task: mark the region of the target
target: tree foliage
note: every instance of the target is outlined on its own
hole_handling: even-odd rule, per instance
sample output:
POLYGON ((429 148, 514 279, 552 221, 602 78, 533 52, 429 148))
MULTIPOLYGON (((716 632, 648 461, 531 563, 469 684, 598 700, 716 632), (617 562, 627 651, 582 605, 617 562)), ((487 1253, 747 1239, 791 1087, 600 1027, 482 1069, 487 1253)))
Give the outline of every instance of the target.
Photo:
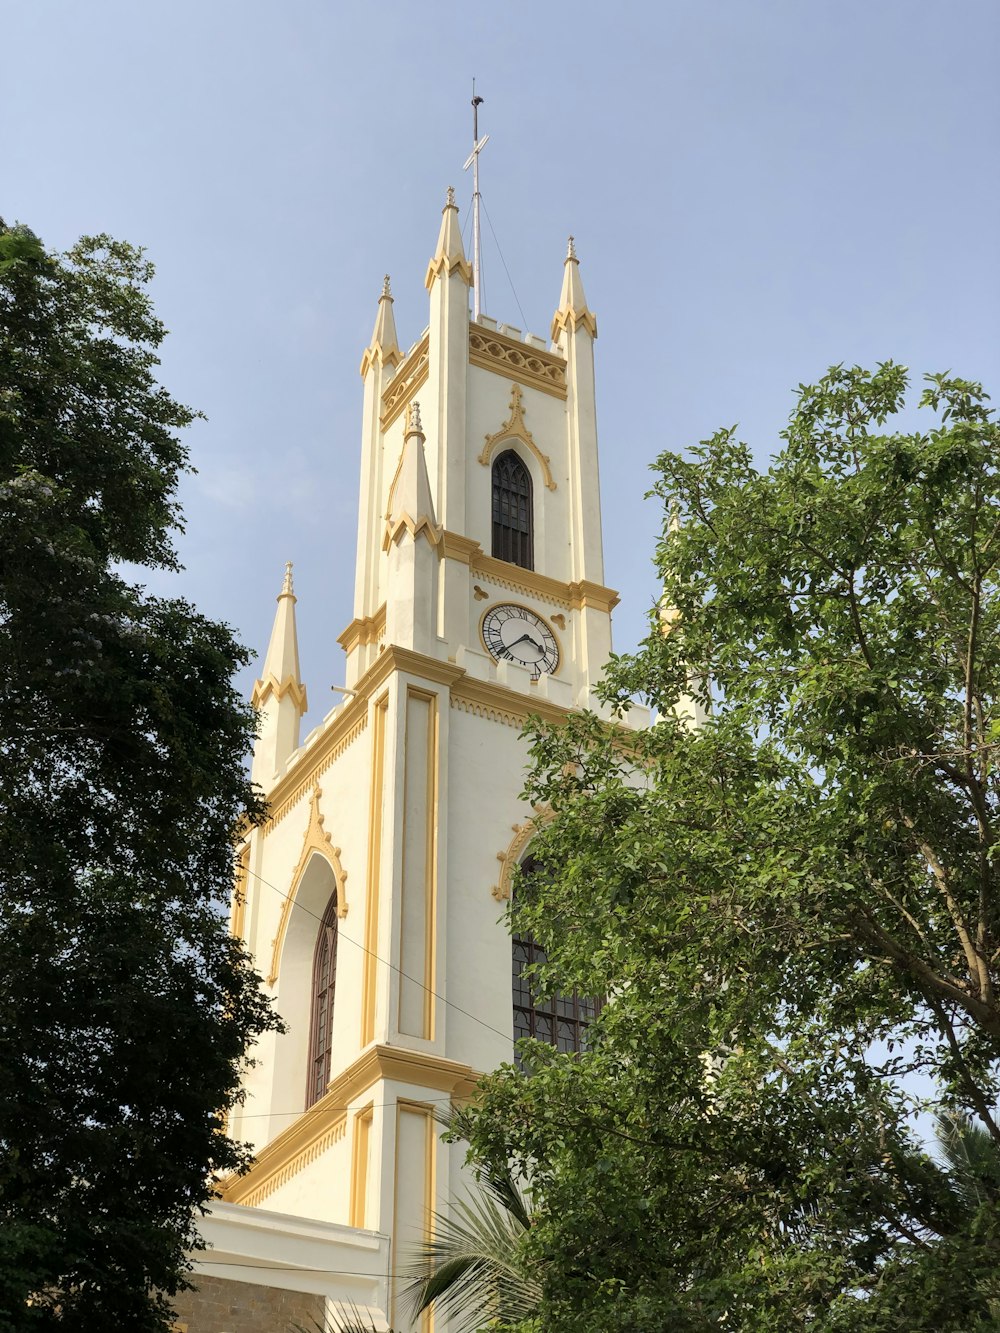
POLYGON ((545 1288, 541 1323, 550 1333, 622 1330, 964 1330, 994 1327, 993 1274, 1000 1259, 1000 1180, 980 1170, 974 1206, 964 1181, 924 1147, 913 1115, 919 1091, 1000 1144, 996 1113, 1000 1051, 1000 882, 998 878, 1000 695, 1000 432, 980 386, 946 375, 929 376, 920 404, 931 416, 925 429, 901 429, 907 373, 889 362, 872 371, 834 367, 817 386, 802 386, 779 453, 766 473, 728 429, 683 456, 666 452, 655 465, 665 521, 656 556, 665 594, 639 653, 612 661, 606 697, 623 710, 636 695, 659 710, 659 724, 632 735, 588 715, 534 731, 530 799, 553 807, 531 846, 546 873, 521 877, 512 911, 516 929, 532 932, 549 956, 536 985, 609 996, 580 1059, 533 1046, 528 1078, 509 1067, 487 1080, 470 1129, 476 1161, 513 1161, 531 1184, 535 1220, 522 1244, 545 1288), (691 693, 709 702, 710 721, 693 733, 680 719, 691 693))
POLYGON ((169 1326, 167 1301, 185 1272, 184 1251, 195 1241, 194 1212, 210 1195, 209 1173, 239 1166, 240 1152, 223 1131, 248 1043, 273 1022, 242 947, 230 938, 225 923, 238 822, 261 813, 241 764, 253 738, 254 716, 233 691, 232 674, 247 658, 227 627, 202 618, 185 602, 151 597, 124 575, 123 564, 176 569, 172 535, 181 526, 175 490, 187 456, 178 434, 193 418, 154 379, 163 331, 145 291, 153 270, 135 248, 103 236, 82 241, 66 255, 48 254, 32 232, 0 225, 0 1074, 0 1328, 152 1329, 169 1326))

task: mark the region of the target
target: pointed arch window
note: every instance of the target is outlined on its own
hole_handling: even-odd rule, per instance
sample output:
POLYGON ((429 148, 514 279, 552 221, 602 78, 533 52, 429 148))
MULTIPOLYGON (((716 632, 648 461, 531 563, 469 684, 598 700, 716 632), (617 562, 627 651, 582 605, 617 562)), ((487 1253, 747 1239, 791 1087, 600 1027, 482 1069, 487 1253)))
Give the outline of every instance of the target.
POLYGON ((527 468, 515 451, 510 449, 498 455, 492 466, 492 515, 493 521, 492 556, 528 569, 533 569, 533 523, 531 478, 527 468))
MULTIPOLYGON (((529 935, 523 933, 512 936, 513 1033, 515 1041, 523 1037, 531 1037, 555 1046, 559 1051, 578 1052, 586 1048, 586 1031, 602 1006, 601 1001, 579 996, 575 991, 569 995, 556 995, 544 1000, 537 997, 532 988, 532 981, 524 974, 531 965, 546 962, 546 953, 529 935)), ((528 874, 543 869, 538 861, 529 856, 521 864, 521 870, 528 874)))
POLYGON ((321 923, 314 955, 312 993, 313 997, 310 1043, 309 1079, 306 1102, 309 1107, 323 1095, 330 1080, 337 951, 337 894, 331 896, 321 923))

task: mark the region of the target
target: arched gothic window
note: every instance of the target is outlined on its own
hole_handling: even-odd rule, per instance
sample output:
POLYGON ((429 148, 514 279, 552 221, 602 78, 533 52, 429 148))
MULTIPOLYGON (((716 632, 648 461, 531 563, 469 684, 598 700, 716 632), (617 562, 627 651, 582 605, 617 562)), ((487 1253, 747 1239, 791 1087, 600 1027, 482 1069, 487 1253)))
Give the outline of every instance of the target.
POLYGON ((493 556, 528 569, 533 569, 533 526, 531 477, 525 465, 513 450, 508 450, 497 456, 492 469, 492 511, 493 525, 492 552, 493 556))
MULTIPOLYGON (((561 1051, 579 1052, 586 1047, 586 1031, 601 1007, 600 1001, 579 996, 575 991, 569 995, 557 995, 543 1001, 535 996, 529 978, 523 974, 530 965, 545 962, 545 951, 528 934, 514 934, 512 941, 513 1038, 531 1037, 547 1042, 561 1051)), ((522 870, 529 874, 540 868, 539 863, 529 856, 522 863, 522 870)))
POLYGON ((306 1102, 309 1107, 324 1094, 330 1078, 337 947, 337 896, 335 892, 331 897, 321 923, 314 956, 312 993, 313 997, 310 1043, 309 1079, 306 1102))

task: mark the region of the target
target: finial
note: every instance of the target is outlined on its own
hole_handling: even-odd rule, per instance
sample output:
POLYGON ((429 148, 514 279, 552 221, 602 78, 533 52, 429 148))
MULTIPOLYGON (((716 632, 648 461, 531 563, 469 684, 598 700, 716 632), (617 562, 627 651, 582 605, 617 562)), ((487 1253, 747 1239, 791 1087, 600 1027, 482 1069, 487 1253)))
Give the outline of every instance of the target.
POLYGON ((423 434, 420 415, 419 402, 413 399, 408 405, 406 409, 404 429, 404 438, 415 433, 423 434))
POLYGON ((450 207, 457 208, 455 190, 453 186, 449 186, 447 189, 446 202, 446 207, 450 207))
POLYGON ((390 288, 390 274, 385 274, 384 276, 382 293, 380 299, 386 299, 393 300, 390 288))
POLYGON ((293 586, 292 577, 293 563, 289 560, 285 565, 285 570, 282 588, 280 595, 293 595, 293 586))
POLYGON ((567 259, 573 260, 577 260, 577 256, 575 246, 575 239, 573 235, 570 235, 568 239, 567 254, 567 259))

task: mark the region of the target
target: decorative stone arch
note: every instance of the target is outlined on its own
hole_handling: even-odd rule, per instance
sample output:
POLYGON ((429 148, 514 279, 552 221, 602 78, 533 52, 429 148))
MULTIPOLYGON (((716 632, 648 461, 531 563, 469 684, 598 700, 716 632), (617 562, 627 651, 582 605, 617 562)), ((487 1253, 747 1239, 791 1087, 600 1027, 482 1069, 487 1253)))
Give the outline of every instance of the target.
POLYGON ((337 913, 341 919, 347 915, 349 905, 346 894, 347 873, 340 862, 341 849, 333 845, 331 837, 324 829, 324 817, 319 810, 319 802, 322 792, 317 783, 312 793, 309 818, 299 859, 292 876, 291 888, 283 901, 277 929, 272 945, 271 963, 267 983, 273 988, 277 982, 282 951, 290 917, 304 879, 314 857, 319 857, 328 863, 336 883, 337 913))
POLYGON ((478 462, 484 466, 490 466, 494 453, 502 446, 512 446, 519 441, 540 466, 545 487, 552 492, 557 488, 551 472, 549 456, 543 453, 534 440, 525 423, 522 402, 522 390, 516 382, 511 384, 511 395, 508 418, 496 433, 486 435, 483 448, 478 456, 478 462))
POLYGON ((541 826, 551 821, 554 816, 551 807, 547 805, 535 805, 534 816, 523 823, 512 825, 513 838, 505 850, 497 853, 497 860, 500 864, 498 882, 491 887, 491 895, 499 902, 509 901, 511 896, 512 879, 515 867, 520 864, 530 842, 541 826))

